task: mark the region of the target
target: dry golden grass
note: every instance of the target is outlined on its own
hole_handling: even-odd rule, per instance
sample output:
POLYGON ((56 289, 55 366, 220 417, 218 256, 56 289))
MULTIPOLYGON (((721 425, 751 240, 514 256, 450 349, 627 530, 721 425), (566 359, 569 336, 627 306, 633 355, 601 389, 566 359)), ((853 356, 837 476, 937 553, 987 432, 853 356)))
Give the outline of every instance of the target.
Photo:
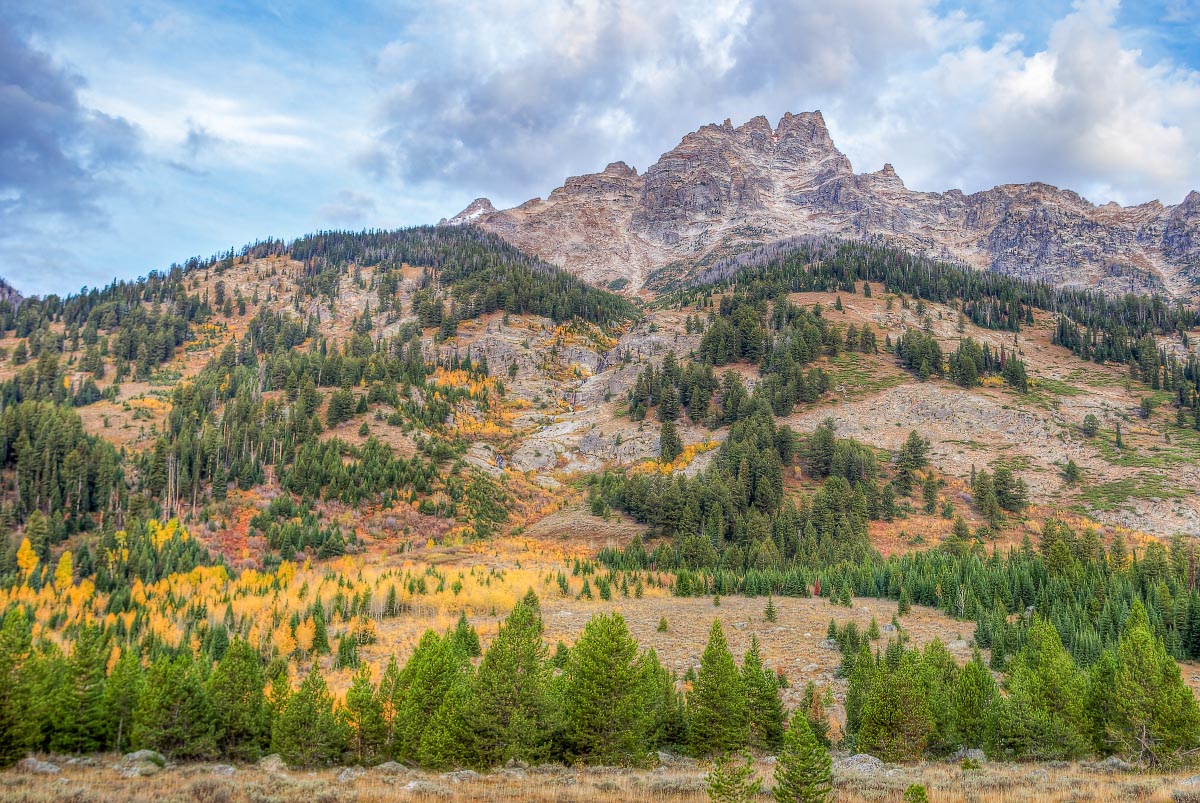
MULTIPOLYGON (((435 800, 452 802, 613 803, 624 801, 671 801, 699 803, 709 800, 705 791, 706 766, 686 760, 653 769, 582 768, 551 765, 526 770, 501 770, 484 775, 465 773, 438 775, 405 770, 374 769, 339 777, 341 769, 270 774, 255 767, 238 767, 233 775, 219 775, 210 764, 170 766, 152 777, 128 779, 117 772, 117 757, 103 757, 96 767, 64 766, 61 775, 29 775, 13 770, 0 775, 0 803, 187 803, 333 803, 435 800)), ((1164 802, 1197 800, 1185 794, 1196 787, 1179 784, 1188 774, 1114 774, 1101 765, 991 764, 967 771, 952 763, 935 763, 904 767, 889 767, 871 775, 835 771, 835 799, 836 803, 900 802, 909 783, 924 784, 932 802, 973 801, 980 803, 1116 803, 1120 801, 1164 802)), ((764 763, 757 767, 769 790, 772 767, 764 763)))

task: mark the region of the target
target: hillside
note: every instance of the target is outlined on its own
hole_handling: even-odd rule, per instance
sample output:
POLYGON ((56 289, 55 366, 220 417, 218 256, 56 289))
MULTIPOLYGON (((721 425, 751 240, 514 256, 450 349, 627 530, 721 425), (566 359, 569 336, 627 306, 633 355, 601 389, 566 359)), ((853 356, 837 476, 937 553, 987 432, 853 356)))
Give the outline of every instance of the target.
POLYGON ((959 190, 928 192, 910 190, 889 164, 875 172, 857 173, 833 142, 820 111, 785 115, 774 127, 762 116, 738 126, 709 124, 690 134, 641 174, 623 162, 611 163, 602 172, 571 178, 548 195, 499 212, 481 198, 448 222, 475 224, 595 284, 632 294, 678 285, 715 260, 785 237, 817 235, 884 241, 919 253, 974 267, 1067 286, 1098 287, 1116 293, 1157 291, 1187 298, 1195 296, 1200 245, 1200 193, 1193 191, 1175 207, 1154 201, 1130 207, 1094 205, 1076 193, 1041 183, 1003 185, 968 195, 959 190))
POLYGON ((148 746, 177 758, 252 761, 271 749, 295 767, 397 760, 431 769, 556 761, 643 763, 657 750, 711 757, 718 737, 766 754, 779 746, 767 723, 733 737, 703 732, 705 667, 721 660, 761 692, 762 718, 807 711, 832 742, 903 762, 954 753, 954 732, 1008 760, 1042 760, 1118 754, 1156 765, 1176 763, 1174 735, 1139 755, 1086 729, 1079 718, 1038 725, 1048 703, 1009 690, 1038 688, 1041 655, 1082 694, 1102 695, 1108 673, 1136 673, 1130 650, 1145 654, 1177 702, 1200 682, 1200 594, 1193 575, 1200 518, 1200 376, 1197 311, 1159 297, 1115 297, 957 267, 886 246, 825 237, 783 241, 710 264, 694 281, 645 304, 594 287, 471 225, 381 232, 324 232, 289 243, 267 241, 79 296, 0 303, 0 524, 5 531, 0 642, 0 714, 34 724, 10 729, 5 757, 148 746), (639 746, 592 753, 568 729, 588 714, 568 707, 591 648, 612 661, 653 721, 633 722, 639 746), (916 698, 934 724, 918 741, 894 743, 863 729, 864 706, 903 684, 930 677, 916 698), (158 728, 176 695, 192 695, 222 725, 184 737, 158 728), (967 679, 990 701, 974 723, 933 703, 967 679), (236 674, 273 724, 229 722, 236 674), (488 740, 503 712, 522 704, 541 726, 488 740), (539 678, 529 699, 509 699, 510 670, 539 678), (363 720, 377 704, 389 720, 386 745, 363 720))

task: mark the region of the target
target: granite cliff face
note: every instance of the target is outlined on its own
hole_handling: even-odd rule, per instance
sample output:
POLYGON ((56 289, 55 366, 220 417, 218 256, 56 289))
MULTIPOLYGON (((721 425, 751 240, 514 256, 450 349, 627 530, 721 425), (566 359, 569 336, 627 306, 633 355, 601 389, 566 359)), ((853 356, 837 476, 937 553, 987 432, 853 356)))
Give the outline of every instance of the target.
POLYGON ((1178 296, 1193 296, 1200 285, 1200 194, 1193 192, 1178 206, 1164 206, 1156 201, 1136 206, 1094 205, 1075 193, 1040 183, 1004 185, 966 196, 962 191, 920 192, 908 189, 890 164, 875 173, 857 173, 832 141, 820 111, 784 116, 774 128, 761 116, 735 128, 729 121, 692 132, 641 175, 623 162, 611 163, 603 172, 570 178, 545 199, 535 199, 501 212, 481 198, 446 223, 478 225, 592 282, 628 293, 649 293, 683 280, 708 263, 755 245, 795 235, 832 235, 854 238, 878 238, 931 256, 1063 285, 1094 286, 1113 292, 1156 290, 1178 296))

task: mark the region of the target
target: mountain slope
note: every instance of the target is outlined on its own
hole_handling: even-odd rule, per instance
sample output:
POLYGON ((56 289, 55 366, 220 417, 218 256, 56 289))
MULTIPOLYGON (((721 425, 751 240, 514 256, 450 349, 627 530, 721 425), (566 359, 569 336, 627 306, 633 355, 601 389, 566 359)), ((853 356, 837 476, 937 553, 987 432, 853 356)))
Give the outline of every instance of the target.
POLYGON ((497 212, 487 199, 479 199, 447 223, 475 224, 587 280, 626 292, 656 291, 686 279, 695 267, 780 237, 811 234, 882 240, 934 257, 1062 285, 1095 286, 1111 292, 1162 291, 1179 296, 1192 296, 1200 279, 1200 193, 1193 192, 1177 207, 1151 202, 1131 207, 1097 206, 1073 192, 1041 183, 1003 185, 970 195, 954 189, 943 193, 910 191, 889 164, 874 173, 857 173, 831 139, 820 111, 784 116, 774 128, 761 116, 735 128, 728 120, 693 131, 641 175, 623 162, 612 163, 599 173, 570 178, 545 199, 534 199, 512 209, 497 212))

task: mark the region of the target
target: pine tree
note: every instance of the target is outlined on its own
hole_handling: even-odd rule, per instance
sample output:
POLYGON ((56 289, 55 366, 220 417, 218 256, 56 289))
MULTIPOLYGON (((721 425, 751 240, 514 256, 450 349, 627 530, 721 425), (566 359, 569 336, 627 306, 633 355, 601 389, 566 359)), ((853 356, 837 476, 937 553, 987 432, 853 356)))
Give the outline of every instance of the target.
POLYGON ((31 745, 32 737, 29 728, 30 723, 25 714, 30 702, 29 688, 22 676, 22 670, 30 655, 31 643, 31 634, 23 606, 17 605, 8 610, 0 627, 0 768, 11 766, 22 758, 31 745))
POLYGON ((214 757, 217 753, 213 708, 197 664, 188 655, 172 659, 163 657, 151 665, 147 673, 145 687, 134 712, 131 737, 134 746, 155 750, 168 756, 183 759, 202 759, 214 757))
POLYGON ((50 741, 50 749, 55 752, 88 753, 101 749, 107 740, 107 723, 105 701, 106 670, 111 647, 108 637, 96 627, 86 627, 81 629, 72 645, 64 694, 55 702, 54 731, 50 741))
POLYGON ((707 789, 710 801, 714 803, 754 803, 758 797, 762 784, 761 780, 754 778, 754 766, 752 758, 747 754, 743 763, 734 764, 729 754, 725 754, 717 759, 707 778, 707 789))
POLYGON ((664 463, 672 463, 683 451, 683 445, 676 428, 675 422, 671 420, 662 422, 660 434, 660 460, 664 463))
POLYGON ((451 640, 452 636, 441 637, 431 630, 426 630, 400 676, 400 696, 395 698, 395 713, 393 723, 393 756, 400 761, 418 761, 421 740, 431 719, 441 704, 446 693, 455 681, 456 674, 462 671, 466 658, 451 640))
POLYGON ((483 658, 471 688, 470 701, 465 717, 475 740, 472 751, 481 767, 497 766, 510 760, 539 761, 545 757, 547 750, 547 729, 549 713, 547 651, 541 639, 542 623, 539 609, 523 599, 500 627, 483 658))
POLYGON ((775 787, 772 794, 777 803, 829 803, 832 797, 831 759, 828 752, 818 741, 804 716, 795 716, 785 734, 774 772, 775 787))
POLYGON ((1088 722, 1084 708, 1086 697, 1086 679, 1065 649, 1054 625, 1040 617, 1036 617, 1026 633, 1024 645, 1012 660, 1006 682, 1008 693, 1000 708, 997 737, 1004 751, 1017 757, 1041 759, 1070 759, 1084 754, 1087 749, 1088 722))
POLYGON ((302 767, 328 766, 341 760, 346 741, 344 726, 334 709, 333 700, 319 668, 314 664, 298 690, 289 696, 283 709, 274 721, 271 745, 272 752, 278 753, 288 765, 302 767))
POLYGON ((980 748, 989 741, 989 724, 993 708, 998 698, 998 689, 990 671, 983 665, 981 657, 977 651, 958 675, 953 692, 954 720, 955 735, 960 747, 980 748))
POLYGON ((479 657, 482 653, 478 634, 467 618, 464 610, 460 615, 453 632, 452 640, 456 647, 467 657, 479 657))
POLYGON ((371 669, 364 663, 355 674, 345 698, 345 718, 348 748, 355 763, 362 766, 369 766, 378 762, 382 756, 386 737, 382 700, 371 680, 371 669))
POLYGON ((764 618, 766 622, 773 623, 778 622, 778 617, 776 609, 773 603, 773 600, 769 595, 768 602, 764 611, 764 618))
POLYGON ((745 655, 741 672, 742 685, 746 693, 750 732, 749 746, 756 751, 775 752, 782 742, 785 718, 777 681, 774 674, 762 664, 758 639, 752 634, 749 649, 745 655))
POLYGON ((589 621, 572 649, 562 679, 564 741, 570 756, 583 762, 613 765, 636 764, 644 760, 648 748, 647 737, 653 725, 650 706, 653 690, 646 687, 637 644, 629 633, 624 620, 619 613, 596 615, 589 621))
POLYGON ((130 730, 134 712, 144 688, 145 675, 137 654, 131 651, 126 651, 119 657, 112 670, 105 685, 105 696, 106 720, 108 725, 107 746, 119 753, 123 752, 130 742, 130 730))
POLYGON ((1200 745, 1200 709, 1192 692, 1182 680, 1178 664, 1167 652, 1162 640, 1152 635, 1144 605, 1135 601, 1127 623, 1127 628, 1118 645, 1116 685, 1113 691, 1113 713, 1106 729, 1109 740, 1118 751, 1136 761, 1153 766, 1177 764, 1186 752, 1200 745))
POLYGON ((313 638, 311 651, 314 656, 327 655, 332 651, 327 631, 324 607, 319 599, 313 602, 311 610, 311 618, 313 625, 313 638))
POLYGON ((471 680, 469 669, 467 674, 457 676, 454 684, 447 692, 429 724, 421 741, 419 755, 421 765, 431 769, 442 770, 454 767, 477 766, 480 762, 474 750, 476 741, 467 721, 467 712, 470 706, 471 680))
POLYGON ((261 660, 257 651, 246 640, 236 639, 230 645, 209 678, 209 691, 215 711, 217 748, 222 755, 239 760, 254 761, 259 758, 265 735, 263 731, 265 696, 265 677, 261 660))
POLYGON ((699 673, 687 701, 692 727, 693 750, 698 757, 720 754, 745 748, 749 739, 749 714, 746 702, 746 694, 735 662, 730 652, 719 621, 715 619, 706 648, 702 655, 699 673))
POLYGON ((912 653, 903 653, 897 666, 874 683, 862 707, 860 728, 857 734, 857 748, 890 762, 910 761, 919 758, 924 752, 936 725, 929 709, 926 694, 918 674, 917 657, 912 653))

